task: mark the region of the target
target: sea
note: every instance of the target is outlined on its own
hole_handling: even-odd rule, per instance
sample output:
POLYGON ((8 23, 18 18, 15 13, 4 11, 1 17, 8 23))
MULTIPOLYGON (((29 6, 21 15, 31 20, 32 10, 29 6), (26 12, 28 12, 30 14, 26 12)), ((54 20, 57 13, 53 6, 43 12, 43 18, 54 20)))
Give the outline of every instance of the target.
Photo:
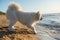
POLYGON ((39 21, 35 26, 36 31, 37 33, 37 37, 41 39, 39 40, 60 40, 60 13, 49 13, 51 14, 47 13, 49 14, 42 14, 42 20, 39 21))

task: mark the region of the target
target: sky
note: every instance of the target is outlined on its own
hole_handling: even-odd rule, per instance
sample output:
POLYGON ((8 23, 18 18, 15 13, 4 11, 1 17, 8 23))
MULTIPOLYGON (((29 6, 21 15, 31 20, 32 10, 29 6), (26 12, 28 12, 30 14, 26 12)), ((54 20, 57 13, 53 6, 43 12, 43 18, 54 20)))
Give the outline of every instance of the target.
POLYGON ((24 11, 31 11, 35 12, 39 11, 43 13, 60 13, 60 0, 0 0, 0 11, 6 12, 6 11, 8 7, 9 3, 14 2, 20 4, 18 5, 22 5, 21 6, 24 11))

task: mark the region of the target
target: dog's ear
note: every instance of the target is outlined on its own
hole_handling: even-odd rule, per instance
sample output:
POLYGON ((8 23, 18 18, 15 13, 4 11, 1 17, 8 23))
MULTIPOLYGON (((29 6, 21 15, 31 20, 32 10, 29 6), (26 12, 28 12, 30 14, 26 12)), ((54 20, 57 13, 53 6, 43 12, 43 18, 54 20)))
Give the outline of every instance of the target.
POLYGON ((38 19, 41 20, 42 20, 42 15, 38 10, 37 14, 36 14, 38 19))
POLYGON ((39 10, 36 14, 36 20, 38 21, 40 17, 40 13, 39 10))
POLYGON ((36 15, 39 16, 40 16, 40 12, 38 11, 36 15))

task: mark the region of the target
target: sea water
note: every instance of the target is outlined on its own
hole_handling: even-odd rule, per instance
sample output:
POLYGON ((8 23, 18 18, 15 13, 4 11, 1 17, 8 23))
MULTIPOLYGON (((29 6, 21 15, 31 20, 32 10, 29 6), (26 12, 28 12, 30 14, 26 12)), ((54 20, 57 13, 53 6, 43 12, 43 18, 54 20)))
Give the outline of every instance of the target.
POLYGON ((55 14, 51 13, 53 14, 43 14, 43 18, 40 22, 35 25, 36 27, 35 28, 37 32, 37 37, 38 37, 42 40, 60 40, 60 13, 53 13, 55 14))

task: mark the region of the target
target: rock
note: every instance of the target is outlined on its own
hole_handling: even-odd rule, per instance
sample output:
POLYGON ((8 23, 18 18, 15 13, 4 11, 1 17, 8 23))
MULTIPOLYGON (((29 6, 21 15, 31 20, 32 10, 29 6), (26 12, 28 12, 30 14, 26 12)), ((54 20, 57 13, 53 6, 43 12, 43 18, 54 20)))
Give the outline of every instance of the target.
POLYGON ((2 36, 4 37, 1 39, 8 40, 40 40, 37 38, 36 37, 34 34, 11 34, 9 35, 2 36))
POLYGON ((8 31, 8 27, 5 28, 5 27, 1 28, 0 29, 1 29, 0 32, 0 40, 39 40, 36 36, 36 34, 35 34, 30 31, 31 32, 27 31, 27 29, 22 28, 22 30, 21 28, 19 32, 18 29, 16 32, 12 32, 8 31))

